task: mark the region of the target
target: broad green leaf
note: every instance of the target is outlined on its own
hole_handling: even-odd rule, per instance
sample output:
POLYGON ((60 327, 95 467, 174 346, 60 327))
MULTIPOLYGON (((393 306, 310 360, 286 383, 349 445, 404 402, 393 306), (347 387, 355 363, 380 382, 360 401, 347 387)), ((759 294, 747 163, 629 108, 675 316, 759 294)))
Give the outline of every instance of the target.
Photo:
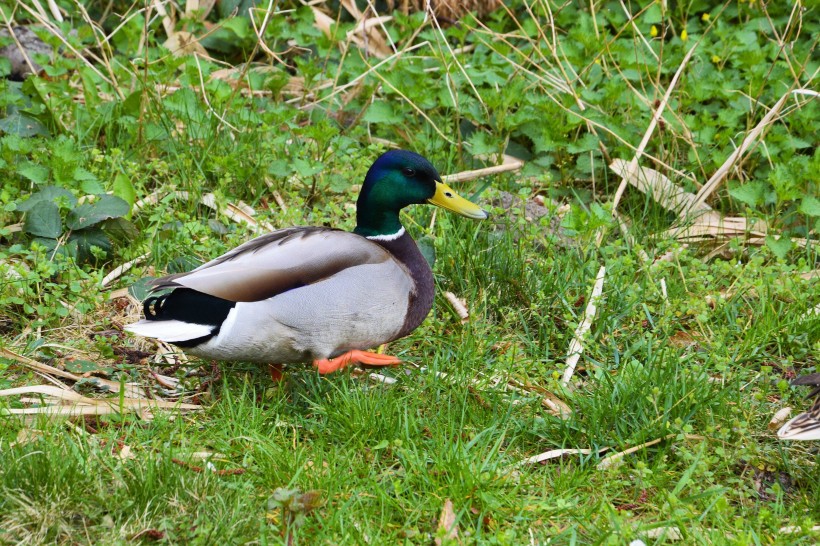
POLYGON ((96 109, 101 102, 99 90, 99 78, 97 78, 95 73, 88 66, 83 66, 78 71, 80 75, 86 104, 91 109, 96 109))
POLYGON ((127 202, 120 198, 112 195, 100 195, 94 203, 85 203, 78 206, 69 213, 67 221, 67 225, 70 229, 75 230, 81 229, 91 226, 109 218, 121 217, 125 215, 130 211, 130 207, 127 202))
POLYGON ((756 45, 758 39, 757 35, 754 31, 748 30, 743 30, 735 33, 735 39, 743 45, 748 46, 756 45))
POLYGON ((729 189, 729 194, 734 198, 744 203, 753 208, 759 205, 765 194, 765 184, 762 182, 750 182, 740 186, 736 186, 729 189))
POLYGON ((777 258, 783 259, 792 247, 791 240, 787 237, 783 236, 778 239, 768 234, 765 239, 765 244, 777 258))
POLYGON ((40 201, 33 206, 26 214, 24 225, 24 232, 37 236, 55 239, 62 233, 61 219, 58 205, 51 201, 40 201))
POLYGON ((137 281, 129 287, 128 292, 136 299, 141 301, 147 298, 150 294, 153 287, 152 283, 154 278, 150 277, 146 277, 137 281))
POLYGON ((50 170, 46 166, 30 162, 26 162, 17 169, 18 174, 37 184, 42 184, 47 182, 50 170))
POLYGON ((180 273, 190 271, 202 265, 202 262, 192 256, 179 256, 168 263, 166 268, 169 273, 180 273))
POLYGON ((84 194, 89 195, 97 195, 105 192, 105 190, 98 180, 85 180, 80 183, 80 188, 84 194))
POLYGON ((96 177, 89 171, 81 167, 77 167, 74 171, 73 176, 75 180, 80 182, 80 186, 83 192, 88 195, 96 195, 105 193, 105 189, 96 177))
POLYGON ((111 251, 112 247, 112 243, 106 234, 100 229, 96 227, 85 228, 78 230, 72 233, 69 239, 69 243, 76 244, 77 252, 77 260, 80 262, 93 262, 96 258, 92 251, 92 247, 96 247, 107 253, 111 251))
POLYGON ((54 255, 60 255, 74 259, 76 256, 76 243, 68 244, 61 244, 56 238, 36 237, 33 242, 35 242, 44 247, 50 259, 54 255))
POLYGON ((591 133, 586 133, 582 138, 568 144, 567 149, 570 153, 582 153, 597 150, 599 141, 598 137, 591 133))
POLYGON ((289 176, 293 173, 293 169, 287 160, 277 159, 267 163, 267 171, 269 175, 278 178, 283 179, 289 176))
POLYGON ((121 217, 116 217, 103 221, 99 226, 116 241, 123 243, 129 243, 134 240, 139 236, 139 230, 134 224, 125 218, 121 217))
POLYGON ((23 212, 27 212, 37 204, 41 202, 54 202, 58 200, 65 200, 71 208, 77 204, 77 198, 69 191, 63 188, 52 186, 44 186, 41 190, 31 196, 24 202, 16 204, 16 210, 23 212))
POLYGON ((663 16, 661 8, 660 3, 656 2, 652 2, 650 6, 647 7, 643 14, 642 18, 642 22, 646 24, 657 24, 663 22, 663 16))
POLYGON ((372 123, 397 123, 402 121, 402 116, 396 113, 395 112, 391 103, 384 101, 378 101, 369 106, 363 117, 364 121, 372 123))
POLYGON ((298 175, 304 179, 322 171, 324 167, 323 164, 316 162, 312 162, 299 158, 295 158, 293 161, 293 165, 298 175))
POLYGON ((229 233, 229 229, 221 222, 213 218, 208 220, 208 226, 213 233, 220 235, 225 235, 229 233))
POLYGON ((221 20, 219 25, 200 39, 199 43, 208 50, 214 50, 226 53, 236 52, 252 46, 254 34, 250 24, 250 20, 246 17, 234 17, 233 16, 221 20))
POLYGON ((216 4, 220 19, 227 19, 234 16, 246 16, 251 8, 255 5, 254 0, 223 0, 216 4))
POLYGON ((813 196, 807 196, 802 199, 798 211, 809 216, 816 217, 820 216, 820 199, 813 196))
POLYGON ((493 154, 499 152, 499 142, 495 139, 491 138, 488 134, 482 131, 476 131, 469 137, 470 151, 475 156, 486 154, 493 154))
POLYGON ((121 173, 117 173, 114 179, 113 186, 113 192, 115 196, 119 197, 128 203, 131 208, 136 200, 136 192, 130 179, 125 175, 121 173))
POLYGON ((24 137, 31 137, 36 135, 45 136, 49 135, 48 129, 37 119, 15 110, 2 119, 0 119, 0 131, 8 134, 12 134, 24 137))
POLYGON ((95 372, 105 368, 97 363, 91 361, 78 359, 77 360, 71 359, 64 359, 64 366, 67 371, 80 374, 80 373, 95 372))

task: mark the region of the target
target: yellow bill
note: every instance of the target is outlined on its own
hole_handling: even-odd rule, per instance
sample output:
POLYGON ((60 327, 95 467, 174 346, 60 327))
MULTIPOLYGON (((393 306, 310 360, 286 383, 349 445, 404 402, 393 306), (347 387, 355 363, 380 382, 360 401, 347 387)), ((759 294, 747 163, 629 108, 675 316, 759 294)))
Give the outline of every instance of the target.
POLYGON ((428 200, 429 203, 446 209, 472 219, 487 219, 488 213, 475 204, 460 196, 448 186, 442 182, 436 182, 436 192, 433 197, 428 200))

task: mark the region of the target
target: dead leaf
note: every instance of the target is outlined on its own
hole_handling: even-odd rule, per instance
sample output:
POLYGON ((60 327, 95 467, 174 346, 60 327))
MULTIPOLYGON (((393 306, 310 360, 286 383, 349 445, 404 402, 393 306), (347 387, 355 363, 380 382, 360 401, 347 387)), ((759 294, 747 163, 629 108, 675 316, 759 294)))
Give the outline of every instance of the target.
POLYGON ((208 54, 204 47, 199 43, 199 39, 191 33, 186 31, 174 31, 162 45, 167 49, 176 57, 195 54, 208 58, 208 54))
POLYGON ((458 540, 458 529, 456 523, 456 516, 454 512, 452 500, 446 499, 443 506, 439 519, 437 537, 436 535, 435 542, 436 546, 440 546, 446 542, 444 541, 458 540))
POLYGON ((631 185, 655 200, 658 204, 682 218, 686 215, 695 216, 712 211, 712 208, 704 203, 696 205, 696 196, 675 184, 660 172, 650 168, 637 166, 630 171, 630 162, 622 159, 614 159, 610 165, 610 169, 623 178, 631 185))
POLYGON ((775 430, 779 428, 788 420, 790 416, 792 411, 792 407, 783 407, 773 415, 768 425, 769 430, 775 430))
POLYGON ((648 530, 643 533, 647 538, 656 539, 664 538, 671 541, 677 541, 682 540, 683 536, 679 528, 674 526, 664 526, 651 529, 648 530))
POLYGON ((16 440, 11 443, 9 447, 13 447, 19 445, 23 445, 37 441, 44 437, 44 433, 42 430, 26 428, 21 428, 17 435, 16 440))

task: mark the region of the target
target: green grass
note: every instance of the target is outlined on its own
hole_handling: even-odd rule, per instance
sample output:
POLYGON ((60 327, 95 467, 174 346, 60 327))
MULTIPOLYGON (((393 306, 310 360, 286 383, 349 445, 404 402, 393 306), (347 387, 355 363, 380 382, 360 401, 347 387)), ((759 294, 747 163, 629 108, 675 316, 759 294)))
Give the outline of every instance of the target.
MULTIPOLYGON (((642 162, 693 192, 714 173, 772 105, 791 88, 816 89, 817 5, 804 12, 746 2, 676 4, 667 13, 655 2, 628 21, 619 2, 599 1, 582 8, 534 1, 530 14, 517 2, 511 9, 435 32, 420 14, 396 17, 390 32, 400 51, 426 40, 433 44, 398 56, 389 68, 362 77, 362 85, 334 92, 379 62, 343 42, 354 23, 343 19, 337 36, 321 38, 306 7, 275 14, 266 33, 268 46, 289 64, 249 71, 250 98, 210 74, 245 61, 255 43, 246 19, 237 18, 217 32, 236 48, 207 47, 220 62, 168 55, 161 24, 133 17, 111 37, 103 80, 80 59, 63 54, 44 61, 48 77, 1 83, 0 177, 0 317, 0 347, 61 368, 84 360, 96 376, 143 382, 158 396, 166 396, 147 369, 174 376, 204 406, 201 412, 157 411, 150 420, 131 414, 64 420, 0 418, 0 543, 321 544, 430 544, 447 533, 438 524, 446 499, 453 503, 460 544, 626 544, 635 539, 661 543, 677 532, 686 544, 815 544, 820 513, 817 445, 780 442, 767 424, 778 408, 807 406, 787 379, 817 369, 820 352, 817 270, 818 195, 817 100, 795 99, 708 202, 721 214, 766 220, 772 235, 759 247, 740 237, 711 257, 712 245, 684 244, 665 235, 675 216, 630 187, 617 210, 630 221, 628 241, 610 218, 617 179, 606 168, 608 158, 630 159, 687 48, 701 40, 642 162), (219 205, 244 201, 274 227, 317 224, 352 229, 354 200, 365 170, 383 148, 375 136, 427 155, 443 174, 482 167, 503 151, 527 160, 520 171, 453 185, 491 210, 492 219, 479 223, 417 206, 402 217, 413 236, 433 243, 438 294, 433 312, 417 331, 387 348, 408 364, 380 372, 396 380, 388 385, 348 371, 325 377, 295 366, 280 385, 272 383, 264 367, 226 362, 215 373, 206 361, 171 369, 165 362, 129 362, 121 351, 157 348, 126 335, 90 335, 120 329, 139 309, 111 293, 152 274, 190 269, 255 235, 254 230, 200 204, 199 196, 212 191, 219 205), (39 211, 39 225, 18 206, 50 185, 77 197, 110 193, 129 204, 129 213, 69 231, 77 205, 65 196, 39 211), (573 381, 562 386, 567 351, 601 265, 606 267, 604 290, 573 381), (547 6, 552 10, 563 62, 586 109, 546 77, 560 75, 549 47, 547 6), (546 198, 547 216, 537 219, 492 205, 502 192, 546 198), (531 466, 521 461, 559 447, 593 450, 531 466), (146 253, 149 257, 105 289, 98 284, 114 267, 146 253), (567 419, 556 418, 541 403, 549 391, 573 410, 567 419), (472 316, 464 325, 443 295, 448 290, 465 300, 472 316), (605 456, 650 442, 609 469, 597 468, 605 456), (129 64, 145 29, 147 67, 129 64), (302 92, 282 88, 293 74, 306 78, 302 92), (156 192, 160 201, 137 211, 134 202, 156 192), (56 222, 57 236, 37 235, 56 222), (87 246, 75 234, 98 237, 87 246), (470 46, 454 58, 450 47, 470 46)), ((0 358, 0 389, 47 383, 14 359, 0 358)), ((101 51, 88 24, 77 18, 75 47, 101 51)), ((2 397, 0 410, 25 406, 19 397, 2 397)), ((204 30, 196 17, 181 24, 195 34, 204 30)), ((102 17, 104 6, 88 3, 91 18, 102 17)), ((111 33, 122 18, 99 23, 111 33)))

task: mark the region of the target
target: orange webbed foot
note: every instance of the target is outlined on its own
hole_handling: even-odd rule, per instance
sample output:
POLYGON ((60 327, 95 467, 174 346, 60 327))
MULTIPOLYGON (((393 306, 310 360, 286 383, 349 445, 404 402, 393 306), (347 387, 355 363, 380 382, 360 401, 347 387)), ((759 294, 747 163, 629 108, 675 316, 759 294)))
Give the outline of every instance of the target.
POLYGON ((340 370, 353 363, 358 363, 377 366, 384 366, 400 364, 401 360, 393 356, 358 350, 353 350, 331 359, 314 360, 313 364, 322 375, 331 373, 340 370))

